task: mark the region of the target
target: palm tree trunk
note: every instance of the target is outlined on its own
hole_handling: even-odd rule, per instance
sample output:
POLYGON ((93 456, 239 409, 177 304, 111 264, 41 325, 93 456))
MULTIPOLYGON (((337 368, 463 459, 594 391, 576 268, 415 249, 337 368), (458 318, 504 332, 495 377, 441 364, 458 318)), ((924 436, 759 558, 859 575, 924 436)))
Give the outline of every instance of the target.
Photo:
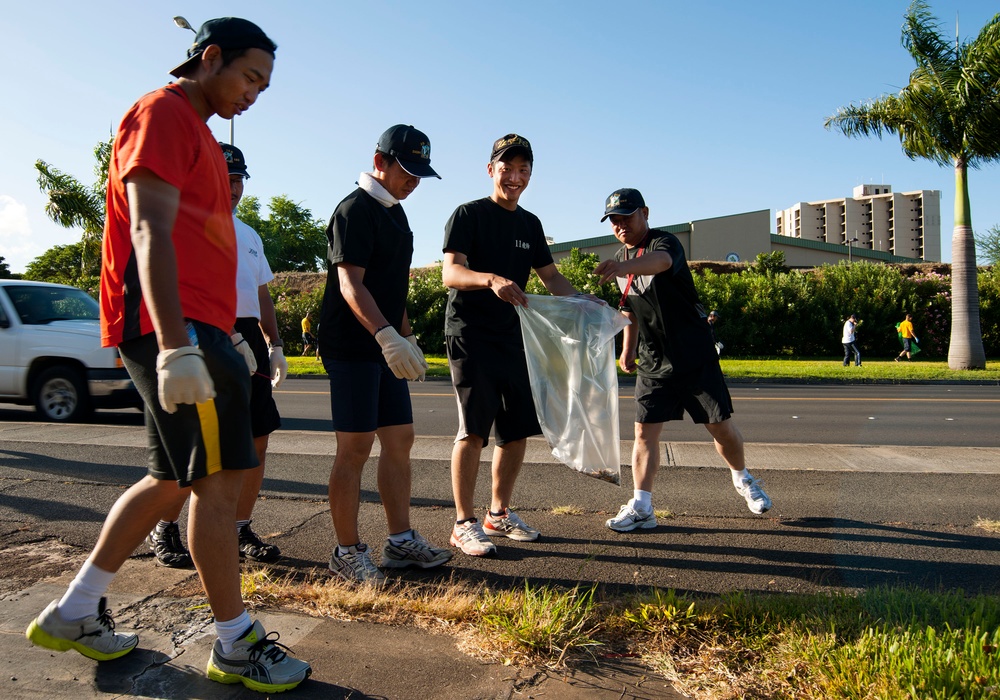
POLYGON ((952 244, 952 319, 948 361, 950 369, 985 369, 986 363, 980 323, 978 285, 974 238, 972 228, 967 176, 967 162, 962 158, 957 158, 955 164, 956 187, 955 206, 955 221, 952 244))

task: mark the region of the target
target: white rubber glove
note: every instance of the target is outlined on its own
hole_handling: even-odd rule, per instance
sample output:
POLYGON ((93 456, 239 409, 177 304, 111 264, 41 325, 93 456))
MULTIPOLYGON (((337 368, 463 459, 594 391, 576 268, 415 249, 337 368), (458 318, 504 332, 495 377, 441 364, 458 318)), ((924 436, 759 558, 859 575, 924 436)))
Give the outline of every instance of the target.
POLYGON ((269 358, 272 375, 271 382, 272 388, 277 389, 285 379, 288 373, 288 364, 286 359, 283 354, 283 348, 280 346, 273 346, 269 348, 269 358))
POLYGON ((417 378, 417 381, 423 382, 426 378, 426 370, 428 366, 423 353, 418 344, 415 335, 412 333, 404 338, 411 343, 412 350, 422 366, 423 370, 417 378))
POLYGON ((185 346, 179 348, 160 351, 157 356, 156 366, 158 378, 158 396, 161 407, 168 413, 176 412, 178 404, 194 404, 203 403, 216 396, 213 380, 208 372, 202 351, 194 346, 185 346))
POLYGON ((257 371, 257 363, 252 349, 249 344, 240 333, 234 333, 230 338, 235 348, 243 358, 246 363, 249 370, 249 374, 252 375, 257 371))
POLYGON ((413 346, 403 338, 399 334, 392 326, 386 326, 377 332, 374 337, 380 346, 384 357, 390 369, 397 378, 412 380, 417 379, 425 369, 421 364, 413 350, 413 346))

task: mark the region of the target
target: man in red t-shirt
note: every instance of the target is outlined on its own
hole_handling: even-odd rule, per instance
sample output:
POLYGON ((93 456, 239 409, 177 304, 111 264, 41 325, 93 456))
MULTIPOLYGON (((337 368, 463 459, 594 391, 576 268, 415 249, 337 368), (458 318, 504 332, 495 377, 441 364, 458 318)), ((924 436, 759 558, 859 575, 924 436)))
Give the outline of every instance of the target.
POLYGON ((120 497, 109 514, 94 550, 61 599, 52 602, 29 626, 25 635, 36 645, 61 651, 72 648, 95 660, 109 660, 129 653, 138 643, 137 635, 117 633, 103 597, 115 574, 164 513, 181 503, 192 486, 189 528, 191 552, 214 615, 217 636, 208 665, 208 678, 225 683, 239 683, 260 692, 280 692, 295 687, 311 673, 310 665, 285 653, 247 613, 241 597, 236 530, 233 526, 244 469, 257 466, 249 419, 249 373, 229 334, 236 318, 236 249, 226 163, 206 122, 214 113, 228 119, 248 109, 270 82, 276 46, 257 25, 237 17, 210 20, 201 27, 184 63, 171 72, 179 81, 142 97, 125 116, 117 134, 110 162, 101 283, 101 319, 103 344, 116 347, 144 400, 149 446, 149 473, 120 497))

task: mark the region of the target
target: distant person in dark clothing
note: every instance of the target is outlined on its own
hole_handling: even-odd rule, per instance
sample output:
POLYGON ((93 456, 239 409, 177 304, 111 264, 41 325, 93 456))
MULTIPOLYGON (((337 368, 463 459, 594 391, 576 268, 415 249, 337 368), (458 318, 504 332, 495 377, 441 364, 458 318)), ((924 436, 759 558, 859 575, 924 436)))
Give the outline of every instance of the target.
POLYGON ((720 317, 717 311, 713 310, 708 313, 707 321, 711 330, 712 340, 718 356, 721 356, 721 350, 724 349, 724 345, 716 339, 714 326, 720 317))

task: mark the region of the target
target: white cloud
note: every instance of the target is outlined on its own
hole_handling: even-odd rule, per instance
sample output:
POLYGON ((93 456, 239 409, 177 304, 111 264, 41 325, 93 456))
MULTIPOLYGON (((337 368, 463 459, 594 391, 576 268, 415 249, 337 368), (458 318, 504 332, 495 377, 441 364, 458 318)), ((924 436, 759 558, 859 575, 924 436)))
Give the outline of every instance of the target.
POLYGON ((13 272, 22 271, 28 262, 35 257, 36 246, 32 240, 31 228, 29 220, 27 207, 8 195, 0 195, 0 254, 13 272))

